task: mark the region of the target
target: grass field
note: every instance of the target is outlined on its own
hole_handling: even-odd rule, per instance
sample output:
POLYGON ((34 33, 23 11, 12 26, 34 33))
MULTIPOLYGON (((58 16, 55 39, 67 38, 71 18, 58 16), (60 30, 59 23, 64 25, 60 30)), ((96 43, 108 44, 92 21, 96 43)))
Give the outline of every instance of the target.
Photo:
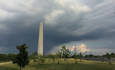
MULTIPOLYGON (((115 64, 114 63, 111 65, 107 64, 109 63, 103 62, 91 61, 87 61, 85 60, 81 62, 79 62, 76 64, 75 65, 74 60, 71 59, 67 60, 65 62, 61 60, 59 65, 58 63, 57 65, 57 62, 52 63, 54 62, 49 63, 47 60, 45 64, 38 64, 38 62, 34 62, 30 61, 32 62, 22 70, 115 70, 115 64)), ((0 63, 0 70, 19 70, 19 67, 16 65, 11 63, 11 62, 8 62, 4 63, 0 63)))

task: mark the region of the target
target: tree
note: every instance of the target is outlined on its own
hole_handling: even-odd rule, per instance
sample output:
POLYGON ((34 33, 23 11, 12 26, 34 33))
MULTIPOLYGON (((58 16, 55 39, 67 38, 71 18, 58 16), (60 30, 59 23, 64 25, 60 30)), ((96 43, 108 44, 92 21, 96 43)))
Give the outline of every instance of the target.
POLYGON ((111 57, 114 58, 115 56, 115 54, 113 53, 111 53, 111 57))
POLYGON ((80 62, 82 61, 82 57, 83 57, 82 53, 79 53, 78 58, 79 56, 80 62))
POLYGON ((107 52, 105 56, 108 60, 108 63, 111 64, 111 55, 108 53, 107 52))
POLYGON ((75 52, 72 57, 75 59, 75 64, 77 64, 77 54, 75 52))
POLYGON ((62 47, 57 53, 57 54, 60 58, 64 58, 64 60, 65 62, 65 58, 66 58, 70 57, 71 52, 69 51, 70 50, 65 47, 67 46, 62 46, 62 47))
POLYGON ((30 63, 29 62, 29 61, 27 48, 26 44, 22 44, 24 45, 16 46, 16 47, 19 52, 16 56, 16 57, 13 61, 13 63, 18 65, 20 68, 20 70, 22 70, 22 68, 23 68, 30 63))
POLYGON ((13 61, 16 56, 16 54, 8 54, 7 56, 10 61, 11 61, 12 59, 13 61))
POLYGON ((64 58, 68 58, 70 56, 71 52, 69 51, 70 50, 65 47, 67 46, 62 46, 62 47, 60 51, 61 53, 61 57, 64 58))
POLYGON ((56 55, 58 61, 58 65, 60 63, 61 53, 59 50, 56 54, 56 55))

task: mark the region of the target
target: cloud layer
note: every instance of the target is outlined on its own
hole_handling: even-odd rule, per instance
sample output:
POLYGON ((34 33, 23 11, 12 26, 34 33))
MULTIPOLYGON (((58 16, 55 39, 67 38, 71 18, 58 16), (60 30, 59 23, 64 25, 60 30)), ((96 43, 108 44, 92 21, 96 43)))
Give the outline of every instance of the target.
MULTIPOLYGON (((115 35, 115 26, 114 22, 115 18, 115 4, 114 0, 88 0, 46 0, 22 0, 24 1, 18 0, 11 0, 10 2, 7 0, 0 0, 0 26, 0 48, 7 48, 7 52, 6 50, 0 50, 1 52, 6 53, 11 53, 16 52, 15 46, 26 42, 29 47, 29 51, 32 52, 36 51, 37 45, 38 34, 39 28, 39 24, 41 21, 45 23, 44 26, 44 52, 47 53, 52 51, 54 49, 53 48, 57 47, 62 44, 67 43, 65 44, 72 42, 72 41, 77 44, 81 43, 85 43, 86 44, 88 48, 93 49, 106 48, 111 49, 115 49, 114 47, 115 35)), ((115 51, 111 51, 114 52, 115 52, 115 51)))

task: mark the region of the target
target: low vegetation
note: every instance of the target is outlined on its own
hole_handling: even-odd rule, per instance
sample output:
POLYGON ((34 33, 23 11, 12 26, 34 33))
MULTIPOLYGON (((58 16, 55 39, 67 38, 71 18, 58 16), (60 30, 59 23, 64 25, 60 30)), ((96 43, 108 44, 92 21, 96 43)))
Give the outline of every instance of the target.
POLYGON ((113 53, 108 53, 104 55, 100 56, 96 56, 91 54, 87 55, 83 55, 82 53, 77 53, 71 54, 71 52, 65 47, 67 46, 62 46, 62 48, 54 55, 55 54, 51 55, 52 54, 45 56, 39 56, 35 53, 29 56, 28 55, 27 47, 26 44, 21 45, 16 47, 17 48, 19 52, 16 54, 0 54, 0 62, 1 60, 0 65, 0 70, 115 70, 115 62, 112 62, 111 59, 114 58, 115 58, 115 54, 113 53), (95 59, 97 58, 102 60, 96 61, 98 60, 91 60, 91 58, 95 59), (14 63, 16 64, 13 64, 14 63))

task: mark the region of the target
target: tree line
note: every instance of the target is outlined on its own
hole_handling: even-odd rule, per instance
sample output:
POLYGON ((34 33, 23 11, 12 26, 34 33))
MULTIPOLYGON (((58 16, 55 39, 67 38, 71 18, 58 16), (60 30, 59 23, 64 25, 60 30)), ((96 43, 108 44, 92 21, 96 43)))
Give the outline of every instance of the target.
POLYGON ((0 62, 10 61, 14 59, 15 56, 16 58, 16 54, 0 54, 0 62))
POLYGON ((23 68, 27 65, 29 64, 30 60, 33 60, 35 62, 42 63, 43 64, 46 58, 49 58, 53 60, 54 63, 56 59, 57 60, 58 60, 58 64, 61 62, 59 61, 60 59, 64 59, 65 62, 67 58, 74 58, 75 59, 75 63, 79 62, 77 60, 77 59, 81 59, 80 60, 81 63, 82 59, 87 58, 104 58, 108 59, 108 63, 111 64, 111 58, 115 58, 115 53, 107 53, 103 55, 99 56, 100 55, 95 55, 91 54, 87 55, 83 55, 82 53, 76 53, 72 54, 70 50, 65 47, 67 46, 62 46, 60 50, 59 48, 59 51, 55 54, 51 54, 44 56, 37 55, 37 53, 31 54, 29 57, 28 52, 27 48, 28 50, 28 48, 26 44, 21 44, 23 45, 16 46, 16 47, 19 52, 16 54, 0 54, 0 62, 8 61, 12 61, 13 63, 18 65, 20 68, 20 70, 22 70, 22 68, 23 68))

